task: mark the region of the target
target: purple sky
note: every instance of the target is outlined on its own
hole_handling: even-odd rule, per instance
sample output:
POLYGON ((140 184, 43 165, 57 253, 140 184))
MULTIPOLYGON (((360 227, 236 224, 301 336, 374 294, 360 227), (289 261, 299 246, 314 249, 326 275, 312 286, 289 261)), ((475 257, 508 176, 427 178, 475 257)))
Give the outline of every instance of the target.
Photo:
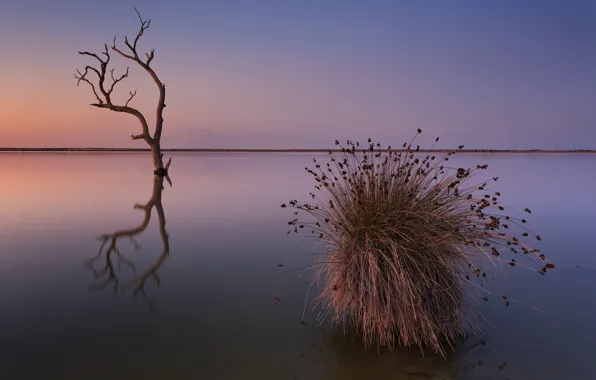
MULTIPOLYGON (((418 127, 424 129, 427 140, 440 135, 444 148, 463 144, 471 148, 596 148, 596 2, 587 0, 415 1, 327 1, 317 0, 255 1, 136 1, 141 13, 153 22, 141 41, 141 50, 157 49, 153 65, 168 89, 163 145, 167 147, 322 148, 331 146, 334 140, 375 138, 394 146, 410 138, 418 127)), ((77 49, 98 51, 115 36, 134 36, 139 26, 131 2, 110 0, 99 2, 31 0, 3 0, 0 6, 0 77, 4 86, 1 95, 0 146, 71 146, 142 147, 144 143, 128 138, 140 128, 135 118, 87 106, 94 100, 89 88, 77 85, 71 74, 91 61, 77 55, 77 49)), ((131 87, 139 89, 133 104, 152 118, 158 92, 144 71, 132 66, 131 75, 119 90, 123 98, 131 87)), ((124 69, 127 61, 114 59, 116 71, 124 69)))

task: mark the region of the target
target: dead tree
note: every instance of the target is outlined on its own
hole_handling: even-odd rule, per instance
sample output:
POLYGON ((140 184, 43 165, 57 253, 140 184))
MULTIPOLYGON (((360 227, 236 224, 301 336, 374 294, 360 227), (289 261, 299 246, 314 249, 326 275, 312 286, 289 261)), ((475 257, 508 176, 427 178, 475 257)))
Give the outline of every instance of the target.
POLYGON ((104 45, 104 51, 99 54, 79 50, 79 54, 90 56, 98 61, 99 67, 86 66, 83 71, 77 69, 75 76, 78 85, 82 82, 89 84, 98 102, 90 106, 107 109, 116 112, 128 113, 134 116, 141 122, 141 133, 136 135, 130 135, 133 140, 143 139, 149 146, 152 153, 154 173, 162 176, 166 175, 172 158, 163 166, 163 156, 160 145, 163 125, 163 110, 166 106, 165 102, 166 92, 165 84, 160 80, 150 64, 154 58, 154 49, 149 53, 145 53, 145 57, 138 56, 137 45, 140 38, 149 27, 151 20, 144 20, 135 6, 136 12, 141 24, 140 29, 132 43, 125 36, 124 43, 130 52, 125 52, 116 46, 116 37, 114 37, 112 46, 104 45), (113 68, 108 70, 108 65, 110 61, 110 50, 111 50, 141 66, 151 77, 159 89, 159 100, 157 105, 154 135, 150 134, 149 127, 146 119, 142 113, 129 105, 136 94, 136 90, 129 92, 129 97, 124 105, 113 104, 112 94, 116 85, 127 77, 129 73, 129 67, 125 73, 119 76, 115 75, 113 68), (88 76, 97 77, 92 79, 88 76))
MULTIPOLYGON (((157 271, 169 255, 170 250, 169 237, 165 229, 166 221, 162 201, 162 196, 164 176, 155 175, 154 178, 152 196, 146 204, 135 204, 133 209, 143 210, 144 214, 142 222, 134 228, 119 230, 115 232, 101 235, 98 239, 102 242, 97 254, 86 261, 86 265, 93 273, 95 278, 102 281, 91 286, 91 289, 102 289, 111 285, 115 294, 120 290, 130 286, 135 285, 134 295, 140 295, 151 304, 147 298, 144 290, 145 280, 152 279, 159 285, 160 281, 157 271), (119 240, 128 238, 133 244, 136 251, 140 250, 140 245, 133 239, 145 231, 151 219, 152 211, 155 207, 157 212, 160 236, 162 241, 162 249, 161 254, 149 268, 137 276, 134 263, 122 255, 117 245, 119 240), (121 284, 120 275, 122 263, 128 266, 133 271, 133 278, 121 284), (104 265, 98 268, 96 263, 103 257, 104 265)), ((164 177, 171 184, 168 176, 164 177)))

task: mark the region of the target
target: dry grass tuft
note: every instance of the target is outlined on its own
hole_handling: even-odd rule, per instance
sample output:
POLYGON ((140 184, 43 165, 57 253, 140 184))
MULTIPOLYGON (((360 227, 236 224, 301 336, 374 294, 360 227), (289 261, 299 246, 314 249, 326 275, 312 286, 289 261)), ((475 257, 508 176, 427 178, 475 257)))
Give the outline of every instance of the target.
MULTIPOLYGON (((369 139, 368 147, 348 141, 340 153, 329 152, 329 161, 322 165, 314 158, 315 168, 305 168, 317 182, 315 187, 323 196, 310 193, 314 203, 291 201, 288 205, 296 209, 296 218, 289 222, 294 232, 306 230, 322 240, 326 247, 325 257, 316 265, 323 287, 320 299, 324 310, 332 312, 334 322, 350 324, 362 337, 365 344, 392 347, 396 345, 430 347, 444 355, 446 345, 451 346, 462 336, 477 329, 464 300, 463 290, 472 277, 486 277, 480 261, 487 259, 494 263, 503 262, 513 266, 520 265, 515 259, 504 259, 502 252, 507 251, 515 255, 530 256, 545 263, 540 274, 553 267, 537 249, 530 248, 509 232, 509 225, 523 227, 525 220, 502 215, 499 201, 500 193, 486 190, 487 182, 469 185, 469 181, 477 171, 486 169, 487 165, 478 165, 475 169, 449 167, 447 162, 454 151, 438 158, 431 154, 416 153, 420 148, 411 149, 414 139, 401 150, 383 150, 369 139), (310 221, 300 221, 298 215, 304 211, 311 216, 310 221)), ((524 229, 523 237, 541 238, 524 229)), ((507 296, 501 297, 508 305, 507 296)))

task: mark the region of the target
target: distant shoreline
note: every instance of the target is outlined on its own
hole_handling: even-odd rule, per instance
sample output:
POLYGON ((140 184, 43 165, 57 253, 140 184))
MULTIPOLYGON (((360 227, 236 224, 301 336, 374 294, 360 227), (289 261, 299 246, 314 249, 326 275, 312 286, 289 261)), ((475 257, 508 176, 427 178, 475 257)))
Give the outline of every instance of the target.
MULTIPOLYGON (((187 149, 181 148, 178 149, 175 148, 171 149, 162 149, 163 152, 202 153, 316 153, 341 152, 341 149, 232 149, 234 148, 224 149, 191 148, 187 149)), ((464 153, 565 153, 587 153, 592 154, 596 153, 596 149, 576 149, 558 150, 536 149, 433 149, 421 149, 417 152, 426 153, 447 153, 451 152, 464 153)), ((149 152, 149 148, 24 148, 0 147, 0 152, 149 152)), ((406 149, 390 149, 394 152, 404 152, 406 149)), ((376 149, 375 151, 387 152, 390 150, 384 149, 376 149)))

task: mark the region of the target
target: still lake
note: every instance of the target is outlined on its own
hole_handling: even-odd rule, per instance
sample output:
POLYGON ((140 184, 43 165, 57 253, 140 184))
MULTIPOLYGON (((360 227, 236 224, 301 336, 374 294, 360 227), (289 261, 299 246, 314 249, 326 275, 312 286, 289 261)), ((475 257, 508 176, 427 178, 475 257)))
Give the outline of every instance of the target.
POLYGON ((497 299, 477 305, 485 317, 485 332, 462 343, 446 360, 416 349, 387 352, 364 348, 340 330, 317 322, 310 303, 315 294, 307 295, 310 273, 294 269, 310 264, 315 256, 309 238, 286 234, 293 210, 280 208, 280 204, 294 198, 306 201, 314 183, 303 167, 312 164, 312 154, 174 154, 170 176, 174 186, 165 185, 161 194, 151 172, 148 153, 2 153, 0 170, 2 174, 0 223, 0 378, 4 379, 458 379, 593 379, 596 375, 596 252, 594 245, 596 230, 596 155, 521 154, 497 155, 462 154, 454 158, 459 166, 490 165, 488 170, 479 174, 484 178, 501 177, 493 187, 503 193, 502 202, 514 211, 530 207, 529 227, 544 237, 538 246, 557 266, 543 277, 534 271, 506 266, 497 271, 500 284, 516 302, 507 307, 497 299), (152 210, 146 229, 143 223, 148 207, 152 210), (305 323, 300 323, 306 302, 305 323), (113 237, 116 244, 107 257, 113 237), (170 254, 162 254, 165 242, 170 254), (98 257, 104 238, 107 243, 98 257))

